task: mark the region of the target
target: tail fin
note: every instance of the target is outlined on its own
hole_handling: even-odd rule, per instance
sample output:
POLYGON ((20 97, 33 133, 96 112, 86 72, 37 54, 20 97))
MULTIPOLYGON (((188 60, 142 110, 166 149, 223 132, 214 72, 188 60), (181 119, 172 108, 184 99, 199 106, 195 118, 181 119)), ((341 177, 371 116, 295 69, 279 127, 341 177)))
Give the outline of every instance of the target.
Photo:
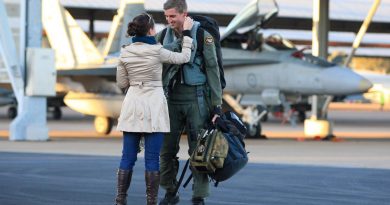
POLYGON ((129 44, 131 40, 126 37, 127 29, 127 24, 136 16, 140 14, 145 12, 144 0, 121 0, 120 6, 118 10, 118 14, 114 17, 110 32, 108 38, 106 46, 104 50, 104 56, 112 55, 119 52, 122 45, 129 44))
POLYGON ((61 69, 67 69, 81 67, 84 65, 99 64, 103 63, 104 59, 96 47, 69 13, 60 4, 58 0, 42 0, 42 15, 43 25, 49 40, 51 46, 56 52, 56 67, 61 69))

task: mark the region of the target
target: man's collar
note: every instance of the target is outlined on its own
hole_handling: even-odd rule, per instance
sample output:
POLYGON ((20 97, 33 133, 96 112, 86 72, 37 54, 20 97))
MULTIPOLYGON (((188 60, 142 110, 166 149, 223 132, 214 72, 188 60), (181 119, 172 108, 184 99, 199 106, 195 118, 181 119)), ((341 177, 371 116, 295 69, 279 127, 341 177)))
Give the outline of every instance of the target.
POLYGON ((182 32, 179 32, 174 29, 172 29, 174 33, 174 35, 178 38, 182 38, 183 36, 182 32))

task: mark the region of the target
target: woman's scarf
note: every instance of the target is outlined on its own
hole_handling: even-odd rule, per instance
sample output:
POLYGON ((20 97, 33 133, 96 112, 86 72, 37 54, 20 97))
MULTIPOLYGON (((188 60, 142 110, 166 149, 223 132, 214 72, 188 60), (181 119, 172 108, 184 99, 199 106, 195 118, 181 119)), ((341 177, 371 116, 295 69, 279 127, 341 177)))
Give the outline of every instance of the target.
POLYGON ((132 38, 132 42, 134 43, 136 42, 140 42, 150 44, 157 44, 157 42, 154 36, 136 36, 132 38))

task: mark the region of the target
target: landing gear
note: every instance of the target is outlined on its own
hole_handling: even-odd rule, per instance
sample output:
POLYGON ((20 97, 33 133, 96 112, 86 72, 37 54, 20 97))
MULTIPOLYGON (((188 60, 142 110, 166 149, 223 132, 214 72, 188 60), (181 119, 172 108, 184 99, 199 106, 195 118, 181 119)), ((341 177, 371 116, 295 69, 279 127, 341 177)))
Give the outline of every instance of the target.
POLYGON ((14 119, 17 115, 17 108, 13 106, 12 105, 9 109, 8 107, 7 116, 9 119, 14 119))
MULTIPOLYGON (((15 106, 11 106, 10 108, 9 106, 7 113, 7 117, 10 119, 14 119, 17 115, 17 108, 15 106)), ((52 112, 53 114, 53 119, 58 120, 60 120, 62 117, 62 112, 60 108, 61 107, 54 107, 52 112)))
POLYGON ((251 125, 247 123, 245 123, 245 125, 247 128, 247 137, 250 138, 261 138, 261 133, 262 129, 261 124, 259 121, 256 125, 251 125))
POLYGON ((262 121, 260 122, 267 122, 268 120, 268 112, 267 107, 260 105, 256 106, 256 107, 258 111, 258 113, 262 113, 264 110, 265 112, 262 116, 260 120, 262 121))
POLYGON ((261 122, 267 122, 268 120, 268 113, 266 114, 261 118, 261 122))
POLYGON ((300 123, 303 123, 304 122, 306 118, 306 114, 305 111, 298 111, 298 119, 300 123))
POLYGON ((59 106, 49 107, 48 105, 47 109, 47 113, 49 117, 50 116, 55 120, 60 120, 62 117, 62 112, 60 107, 59 106))
POLYGON ((244 113, 247 115, 243 117, 246 122, 244 122, 247 128, 247 137, 250 138, 259 138, 266 139, 266 138, 262 133, 262 129, 261 122, 267 115, 267 111, 264 107, 260 106, 250 106, 246 108, 244 113))
POLYGON ((107 135, 111 132, 113 125, 113 119, 108 117, 106 117, 96 116, 94 122, 95 129, 98 133, 103 135, 107 135))
POLYGON ((238 99, 233 98, 230 94, 225 94, 224 93, 223 98, 227 105, 228 105, 232 108, 234 112, 241 116, 242 120, 245 124, 247 128, 247 137, 250 138, 265 138, 265 136, 261 134, 262 129, 261 124, 261 119, 267 114, 267 110, 264 107, 257 105, 248 106, 244 108, 239 102, 239 97, 236 98, 238 99))
POLYGON ((62 112, 60 108, 61 107, 54 107, 53 112, 53 119, 58 120, 60 120, 62 117, 62 112))

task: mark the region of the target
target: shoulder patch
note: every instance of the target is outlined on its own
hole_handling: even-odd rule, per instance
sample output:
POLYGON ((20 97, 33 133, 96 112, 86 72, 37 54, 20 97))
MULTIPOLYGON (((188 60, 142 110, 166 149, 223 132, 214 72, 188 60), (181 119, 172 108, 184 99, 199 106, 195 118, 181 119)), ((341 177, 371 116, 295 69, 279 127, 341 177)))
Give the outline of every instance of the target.
POLYGON ((214 41, 213 37, 211 36, 207 36, 205 39, 205 43, 208 45, 213 43, 214 41))

